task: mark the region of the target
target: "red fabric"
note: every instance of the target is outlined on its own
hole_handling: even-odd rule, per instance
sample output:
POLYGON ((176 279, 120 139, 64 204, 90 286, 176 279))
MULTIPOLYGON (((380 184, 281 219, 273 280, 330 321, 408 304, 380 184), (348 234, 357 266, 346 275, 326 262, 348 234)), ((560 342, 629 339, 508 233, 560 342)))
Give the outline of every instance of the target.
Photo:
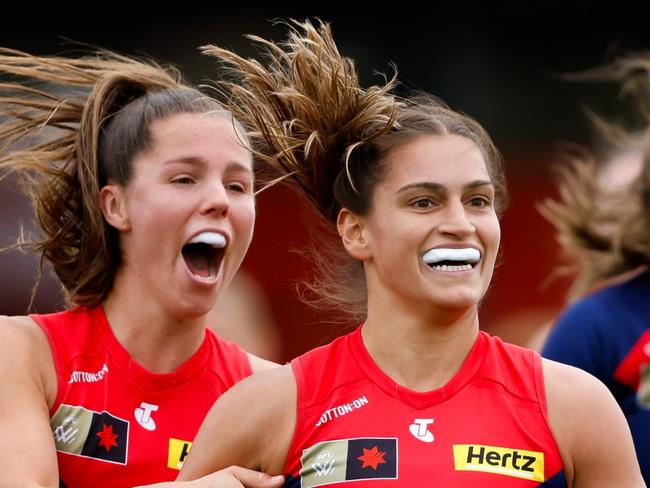
POLYGON ((614 373, 614 378, 637 392, 639 386, 641 373, 644 368, 647 368, 650 363, 650 329, 640 337, 633 347, 618 366, 614 373))
POLYGON ((102 307, 89 310, 78 309, 50 315, 31 315, 47 335, 53 353, 58 379, 56 402, 50 412, 52 429, 57 447, 60 478, 66 487, 125 487, 175 479, 179 467, 202 421, 215 400, 236 382, 251 374, 251 367, 246 353, 233 343, 226 342, 207 329, 205 340, 197 352, 173 374, 153 374, 134 361, 113 335, 102 307))
POLYGON ((398 486, 493 487, 534 487, 554 477, 554 486, 564 486, 561 461, 556 444, 548 426, 540 356, 534 352, 504 343, 499 339, 480 331, 474 346, 458 372, 443 388, 423 393, 412 391, 397 384, 379 369, 365 348, 359 330, 293 360, 292 364, 298 387, 297 424, 284 472, 296 483, 303 468, 302 486, 343 486, 343 480, 356 480, 355 486, 364 487, 363 478, 371 478, 371 487, 398 486), (543 467, 526 466, 531 456, 539 462, 543 457, 543 467), (326 441, 334 442, 309 450, 312 446, 326 441), (472 465, 466 467, 468 454, 472 465))

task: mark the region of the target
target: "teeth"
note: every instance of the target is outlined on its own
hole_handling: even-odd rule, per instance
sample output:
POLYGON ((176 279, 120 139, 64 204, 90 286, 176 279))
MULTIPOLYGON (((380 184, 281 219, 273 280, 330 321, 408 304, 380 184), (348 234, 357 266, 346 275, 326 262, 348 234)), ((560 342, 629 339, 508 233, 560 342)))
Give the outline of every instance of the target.
POLYGON ((466 271, 472 269, 472 267, 469 263, 464 265, 460 265, 456 266, 450 265, 435 265, 434 264, 433 269, 439 271, 466 271))
POLYGON ((226 245, 226 238, 222 234, 214 232, 204 232, 192 238, 188 243, 190 244, 201 243, 210 245, 214 248, 224 248, 226 245))
POLYGON ((458 261, 468 263, 474 263, 478 262, 481 256, 479 251, 473 248, 454 249, 452 248, 436 248, 428 251, 422 258, 426 264, 434 264, 441 261, 458 261))

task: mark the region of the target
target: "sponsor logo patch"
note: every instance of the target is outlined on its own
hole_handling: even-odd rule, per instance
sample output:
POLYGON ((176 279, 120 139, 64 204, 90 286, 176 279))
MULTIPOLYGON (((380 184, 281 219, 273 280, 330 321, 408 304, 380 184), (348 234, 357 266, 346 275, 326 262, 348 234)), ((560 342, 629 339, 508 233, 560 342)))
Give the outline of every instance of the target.
POLYGON ((369 401, 365 395, 352 401, 338 405, 323 412, 315 426, 318 427, 332 420, 350 413, 367 405, 369 401))
POLYGON ((105 411, 101 412, 95 412, 79 406, 73 406, 62 404, 51 419, 50 423, 57 451, 113 463, 126 464, 127 460, 129 422, 125 420, 114 416, 105 411))
POLYGON ((453 446, 454 463, 456 471, 474 471, 485 472, 544 482, 544 454, 539 452, 492 446, 463 444, 453 446))
POLYGON ((70 375, 68 383, 70 384, 75 383, 94 383, 102 381, 107 373, 109 372, 108 366, 104 363, 100 369, 96 371, 92 372, 86 371, 73 371, 70 375))
POLYGON ((300 472, 302 488, 307 488, 336 483, 360 480, 385 479, 397 479, 397 458, 398 450, 396 438, 356 438, 321 442, 303 451, 301 459, 302 465, 300 472))
POLYGON ((429 425, 433 424, 434 419, 414 419, 414 422, 409 426, 409 430, 412 435, 417 439, 423 442, 430 443, 434 441, 434 437, 432 432, 428 428, 429 425))
POLYGON ((181 469, 184 461, 187 456, 192 445, 192 442, 182 440, 173 438, 169 438, 168 462, 167 467, 177 470, 181 469))
POLYGON ((155 421, 152 417, 152 412, 158 411, 159 407, 158 405, 142 402, 139 408, 134 409, 134 415, 136 420, 141 426, 147 430, 152 431, 156 430, 156 425, 155 421))

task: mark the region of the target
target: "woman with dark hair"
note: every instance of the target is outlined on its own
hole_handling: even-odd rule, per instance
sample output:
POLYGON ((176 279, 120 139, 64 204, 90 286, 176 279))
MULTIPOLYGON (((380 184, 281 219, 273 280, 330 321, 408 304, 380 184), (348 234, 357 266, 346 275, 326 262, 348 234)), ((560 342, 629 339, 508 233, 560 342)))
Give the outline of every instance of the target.
POLYGON ((401 100, 391 94, 392 81, 381 87, 360 88, 352 60, 340 56, 327 24, 315 29, 309 22, 297 25, 281 46, 261 39, 269 67, 215 47, 204 49, 229 65, 238 78, 229 88, 233 111, 261 142, 257 153, 297 182, 326 220, 337 229, 347 263, 322 268, 339 274, 322 277, 311 289, 336 300, 339 308, 355 312, 362 324, 351 333, 295 359, 291 364, 247 378, 219 399, 207 417, 178 479, 191 479, 232 463, 287 475, 287 486, 340 486, 354 480, 361 486, 529 487, 538 486, 604 487, 643 486, 625 419, 604 386, 582 371, 542 359, 534 352, 504 343, 479 330, 478 309, 492 276, 500 241, 499 216, 507 201, 501 157, 480 124, 426 95, 401 100))
MULTIPOLYGON (((52 265, 71 307, 62 313, 0 318, 0 447, 12 457, 3 470, 3 483, 13 486, 124 487, 175 479, 203 417, 220 394, 255 370, 272 366, 218 337, 206 327, 204 318, 239 267, 252 238, 255 213, 253 162, 240 126, 220 104, 184 83, 176 70, 106 52, 80 58, 40 57, 8 49, 0 49, 0 175, 16 174, 34 205, 40 236, 18 243, 52 265)), ((235 469, 210 477, 208 481, 241 479, 245 485, 272 487, 282 483, 249 471, 235 469)))

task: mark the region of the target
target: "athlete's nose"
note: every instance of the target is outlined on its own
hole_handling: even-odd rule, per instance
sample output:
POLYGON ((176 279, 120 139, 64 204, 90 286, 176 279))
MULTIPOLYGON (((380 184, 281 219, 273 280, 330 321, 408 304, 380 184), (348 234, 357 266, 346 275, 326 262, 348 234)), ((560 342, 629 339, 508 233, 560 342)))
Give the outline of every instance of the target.
POLYGON ((230 207, 230 199, 226 190, 222 182, 220 181, 206 186, 201 212, 207 214, 214 214, 224 218, 227 215, 230 207))
POLYGON ((449 201, 443 210, 443 217, 438 227, 441 233, 465 237, 466 236, 475 232, 476 228, 469 219, 466 208, 462 201, 458 200, 459 201, 449 201))

